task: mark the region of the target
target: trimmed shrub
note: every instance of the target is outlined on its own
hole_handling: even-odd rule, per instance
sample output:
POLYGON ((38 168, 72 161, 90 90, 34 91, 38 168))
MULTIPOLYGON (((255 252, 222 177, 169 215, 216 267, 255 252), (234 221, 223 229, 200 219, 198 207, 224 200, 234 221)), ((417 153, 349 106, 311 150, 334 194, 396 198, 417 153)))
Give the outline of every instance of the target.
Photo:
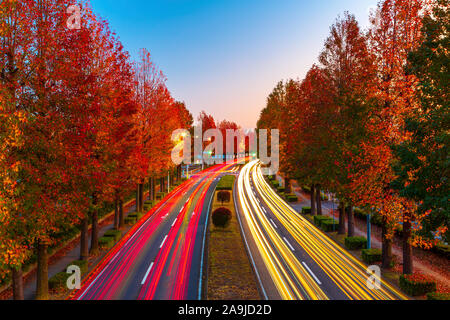
POLYGON ((156 194, 156 198, 157 200, 161 200, 165 198, 166 194, 165 192, 157 192, 156 194))
POLYGON ((312 211, 311 207, 303 207, 302 210, 302 214, 311 214, 312 212, 312 211))
POLYGON ((110 249, 114 244, 114 238, 110 237, 103 237, 99 238, 99 247, 102 249, 110 249))
POLYGON ((434 292, 430 293, 427 293, 427 300, 450 300, 450 293, 443 293, 434 292))
POLYGON ((136 217, 129 217, 129 216, 125 218, 124 221, 126 225, 134 225, 137 221, 136 217))
POLYGON ((305 193, 311 193, 311 188, 307 186, 303 186, 302 188, 305 193))
POLYGON ((79 267, 82 275, 86 273, 87 273, 88 269, 88 261, 81 260, 77 260, 75 261, 74 261, 67 266, 65 271, 67 271, 67 268, 70 266, 74 265, 79 267))
POLYGON ((272 180, 271 182, 272 186, 274 189, 278 189, 278 188, 280 185, 280 183, 276 180, 272 180))
POLYGON ((294 194, 289 194, 287 195, 286 196, 286 200, 291 203, 298 202, 298 197, 294 194))
POLYGON ((145 205, 153 206, 153 202, 154 201, 148 200, 144 202, 144 206, 145 205))
POLYGON ((322 221, 327 220, 331 220, 333 219, 327 216, 320 215, 316 215, 315 217, 314 215, 314 223, 315 225, 320 227, 322 222, 322 221))
POLYGON ((435 252, 439 255, 448 259, 450 259, 450 245, 440 244, 439 244, 435 246, 433 250, 435 252))
POLYGON ((232 216, 232 214, 230 210, 226 208, 218 208, 213 212, 212 217, 213 224, 217 227, 225 228, 230 224, 232 216))
POLYGON ((286 191, 285 187, 279 186, 277 189, 278 192, 280 193, 284 193, 286 191))
POLYGON ((362 252, 362 259, 365 263, 370 264, 382 261, 382 251, 379 249, 363 249, 362 252))
POLYGON ((366 249, 367 247, 367 239, 364 237, 348 237, 346 238, 345 239, 345 247, 349 250, 355 250, 366 249))
POLYGON ((399 282, 400 288, 407 294, 411 296, 422 296, 431 293, 436 292, 436 282, 435 282, 424 276, 419 274, 414 274, 412 275, 401 275, 399 282))
POLYGON ((268 177, 267 175, 267 179, 270 181, 275 180, 275 177, 273 175, 269 175, 268 177))
POLYGON ((321 222, 321 226, 322 230, 326 232, 330 232, 337 231, 339 227, 339 223, 336 221, 332 219, 333 220, 324 220, 321 222))
POLYGON ((226 202, 227 203, 229 203, 231 199, 231 193, 228 191, 226 191, 222 190, 224 191, 219 191, 217 195, 217 200, 221 202, 222 204, 226 202))
POLYGON ((56 274, 48 280, 48 283, 49 289, 53 290, 57 290, 66 288, 67 286, 67 279, 72 275, 65 272, 61 272, 56 274))
POLYGON ((128 217, 132 218, 136 218, 136 222, 137 221, 141 218, 142 218, 143 214, 140 212, 134 212, 129 214, 128 213, 128 217))
POLYGON ((123 233, 119 230, 111 229, 112 230, 108 230, 104 235, 104 237, 112 237, 116 242, 121 238, 122 234, 123 233))

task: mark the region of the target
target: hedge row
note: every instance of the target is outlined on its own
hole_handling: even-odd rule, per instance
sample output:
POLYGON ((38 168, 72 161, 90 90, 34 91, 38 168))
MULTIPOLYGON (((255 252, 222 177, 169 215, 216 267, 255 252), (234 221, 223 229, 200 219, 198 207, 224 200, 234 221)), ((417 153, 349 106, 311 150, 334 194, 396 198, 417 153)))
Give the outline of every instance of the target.
POLYGON ((450 259, 450 245, 440 244, 439 244, 434 247, 433 251, 439 255, 448 259, 450 259))
POLYGON ((142 218, 143 215, 142 212, 135 212, 128 214, 128 217, 132 218, 136 218, 136 222, 137 221, 142 218))
POLYGON ((280 187, 280 183, 276 180, 271 180, 271 184, 274 189, 278 189, 280 187))
POLYGON ((432 292, 427 294, 427 300, 450 300, 450 293, 444 293, 432 292))
POLYGON ((64 272, 61 272, 56 274, 48 280, 49 289, 54 290, 58 290, 63 289, 67 287, 67 282, 68 278, 73 274, 67 273, 67 269, 71 266, 78 266, 80 269, 81 275, 83 275, 87 273, 88 269, 88 262, 86 261, 76 260, 71 263, 66 267, 64 272))
POLYGON ((331 220, 324 220, 322 221, 320 226, 323 231, 328 232, 332 232, 337 231, 339 227, 339 223, 333 219, 329 219, 331 220))
POLYGON ((331 220, 333 219, 327 216, 321 215, 317 215, 315 216, 314 217, 314 224, 320 227, 322 222, 322 221, 331 220))
POLYGON ((349 250, 355 250, 366 249, 367 247, 367 239, 364 237, 348 237, 346 238, 345 239, 345 247, 349 250))
POLYGON ((112 237, 116 242, 121 239, 122 234, 123 233, 119 230, 111 229, 112 230, 108 230, 104 235, 104 237, 112 237))
POLYGON ((312 208, 310 207, 303 207, 302 210, 302 214, 311 214, 312 212, 312 208))
POLYGON ((113 237, 106 236, 102 236, 104 237, 99 238, 99 247, 104 250, 108 250, 108 249, 112 248, 115 242, 115 241, 113 237))
POLYGON ((156 200, 161 200, 165 198, 166 194, 165 192, 157 192, 156 195, 156 200))
POLYGON ((326 216, 322 216, 316 215, 318 216, 314 216, 314 221, 315 225, 322 229, 323 231, 328 232, 332 232, 336 230, 337 230, 339 225, 337 221, 336 222, 333 218, 326 216))
POLYGON ((382 251, 379 249, 363 249, 362 252, 362 259, 365 263, 370 264, 377 263, 375 262, 380 262, 382 259, 382 251))
POLYGON ((287 201, 291 203, 298 202, 298 198, 297 195, 293 194, 287 194, 289 195, 285 195, 287 196, 285 197, 287 201))
POLYGON ((136 217, 131 217, 127 216, 129 217, 125 217, 124 221, 126 225, 134 225, 137 221, 136 217))
POLYGON ((436 292, 436 283, 422 276, 418 275, 401 275, 399 283, 402 290, 407 294, 411 296, 422 296, 427 294, 436 292))

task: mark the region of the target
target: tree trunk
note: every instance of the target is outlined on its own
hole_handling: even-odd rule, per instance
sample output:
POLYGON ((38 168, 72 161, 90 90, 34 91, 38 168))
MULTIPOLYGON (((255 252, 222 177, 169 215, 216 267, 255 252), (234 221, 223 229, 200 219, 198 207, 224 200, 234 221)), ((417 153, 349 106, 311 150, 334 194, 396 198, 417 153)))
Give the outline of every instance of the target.
POLYGON ((121 200, 120 198, 118 206, 119 214, 119 227, 121 230, 124 226, 125 225, 124 220, 124 206, 122 198, 121 200))
POLYGON ((285 193, 288 194, 292 193, 292 190, 290 180, 291 179, 287 178, 285 180, 285 193))
POLYGON ((411 234, 411 223, 409 217, 408 220, 403 222, 403 274, 412 274, 413 272, 412 246, 411 246, 410 242, 411 234))
POLYGON ((89 258, 89 242, 88 244, 89 222, 88 217, 87 217, 82 220, 81 228, 80 247, 80 260, 87 261, 89 258))
POLYGON ((92 226, 91 239, 91 243, 90 254, 94 256, 98 254, 99 252, 99 245, 98 240, 99 236, 98 223, 98 212, 97 208, 94 208, 92 212, 92 226))
POLYGON ((316 200, 315 191, 315 187, 314 183, 311 187, 311 213, 313 216, 316 215, 316 200))
POLYGON ((164 178, 160 178, 160 192, 164 192, 164 186, 165 182, 164 184, 165 179, 164 178))
POLYGON ((346 233, 345 222, 345 204, 342 202, 341 201, 338 209, 339 211, 339 224, 338 233, 339 235, 343 235, 346 233))
POLYGON ((37 249, 37 258, 38 262, 37 269, 37 273, 36 296, 36 300, 49 300, 48 283, 48 258, 47 245, 41 242, 38 242, 37 249))
POLYGON ((386 218, 383 217, 382 228, 382 268, 386 269, 390 269, 391 268, 392 260, 392 240, 389 238, 387 238, 388 232, 388 228, 386 218))
POLYGON ((169 193, 171 184, 171 179, 170 170, 168 173, 167 179, 166 177, 167 181, 167 193, 169 193))
POLYGON ((317 213, 318 215, 322 215, 322 209, 321 194, 321 190, 320 185, 316 185, 316 195, 317 213))
POLYGON ((22 266, 18 267, 20 268, 12 268, 12 272, 13 292, 13 299, 16 300, 24 300, 23 279, 23 273, 22 266))
POLYGON ((119 230, 119 221, 120 217, 119 216, 118 199, 116 197, 114 204, 114 228, 115 230, 119 230))
POLYGON ((149 180, 149 197, 150 201, 154 201, 155 200, 154 191, 155 191, 154 188, 155 188, 154 183, 154 179, 152 176, 149 180))
POLYGON ((142 182, 139 186, 139 205, 137 211, 139 212, 143 212, 144 198, 144 185, 142 182))
POLYGON ((347 207, 348 223, 348 237, 354 237, 355 235, 354 224, 354 218, 353 205, 352 207, 351 205, 347 207))
POLYGON ((140 184, 137 184, 136 191, 136 198, 135 203, 136 211, 139 211, 140 197, 140 184))

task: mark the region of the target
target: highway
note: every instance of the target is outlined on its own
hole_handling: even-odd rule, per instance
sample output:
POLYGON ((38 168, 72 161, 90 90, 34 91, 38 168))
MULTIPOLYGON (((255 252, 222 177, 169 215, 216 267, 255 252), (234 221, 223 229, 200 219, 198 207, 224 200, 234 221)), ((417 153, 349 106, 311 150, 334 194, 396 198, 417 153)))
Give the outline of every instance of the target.
POLYGON ((101 262, 85 280, 81 288, 71 298, 75 300, 197 300, 202 298, 202 272, 204 263, 203 256, 205 241, 205 235, 210 204, 217 184, 220 177, 235 165, 225 164, 215 166, 192 176, 188 181, 174 190, 161 202, 149 212, 127 234, 105 257, 101 262))
POLYGON ((406 299, 408 298, 381 279, 376 277, 380 284, 379 289, 371 289, 366 285, 369 275, 366 271, 366 267, 298 213, 276 194, 264 179, 259 161, 253 161, 246 165, 240 173, 235 190, 236 206, 246 245, 262 291, 266 299, 273 300, 393 300, 406 299))

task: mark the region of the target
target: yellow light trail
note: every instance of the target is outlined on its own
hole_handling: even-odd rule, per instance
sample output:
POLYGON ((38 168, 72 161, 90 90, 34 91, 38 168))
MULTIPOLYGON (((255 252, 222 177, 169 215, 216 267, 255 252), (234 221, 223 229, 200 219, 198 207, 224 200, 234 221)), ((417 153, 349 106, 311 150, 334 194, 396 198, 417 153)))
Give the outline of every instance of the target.
MULTIPOLYGON (((348 298, 355 300, 384 300, 407 299, 407 297, 381 279, 377 279, 381 285, 380 290, 372 290, 366 285, 369 275, 366 271, 366 267, 330 239, 320 230, 300 215, 274 192, 264 179, 259 161, 253 161, 243 169, 239 178, 239 196, 245 217, 250 229, 259 229, 254 216, 259 218, 271 241, 295 276, 297 281, 288 280, 272 276, 272 271, 280 266, 271 264, 271 260, 265 257, 264 262, 277 288, 281 288, 284 283, 300 282, 310 299, 328 299, 319 286, 314 286, 314 281, 287 247, 263 213, 252 192, 250 182, 250 175, 255 186, 264 203, 272 212, 278 220, 297 242, 348 298), (251 200, 249 204, 246 200, 245 193, 251 200)), ((255 237, 256 230, 251 232, 261 253, 262 242, 269 246, 269 240, 262 238, 262 231, 255 237)), ((284 292, 279 292, 283 299, 289 299, 294 297, 284 295, 284 292)))
POLYGON ((263 213, 261 207, 258 203, 255 196, 251 191, 250 180, 250 171, 251 167, 245 165, 238 179, 238 195, 244 216, 255 243, 267 269, 282 299, 289 300, 302 299, 324 300, 328 298, 312 277, 298 260, 285 242, 276 231, 274 227, 263 213), (258 222, 256 221, 260 221, 262 228, 258 222))

